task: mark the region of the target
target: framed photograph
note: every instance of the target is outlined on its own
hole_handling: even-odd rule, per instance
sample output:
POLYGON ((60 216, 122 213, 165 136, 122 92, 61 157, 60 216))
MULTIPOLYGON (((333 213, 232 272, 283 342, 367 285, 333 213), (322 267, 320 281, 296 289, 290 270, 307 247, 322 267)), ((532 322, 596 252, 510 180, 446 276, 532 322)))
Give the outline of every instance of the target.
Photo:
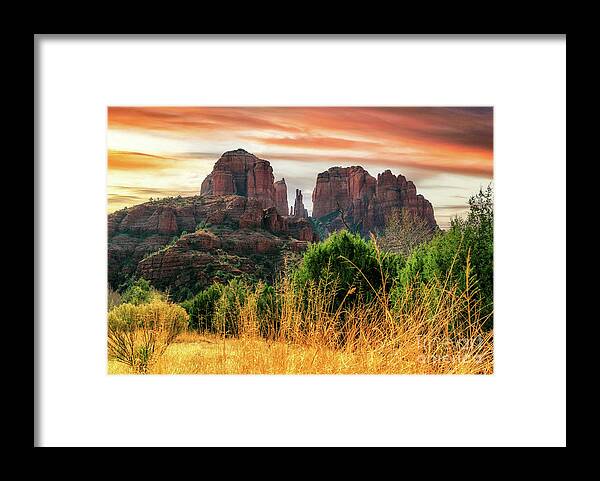
POLYGON ((108 373, 150 374, 491 374, 493 370, 493 194, 492 183, 493 113, 492 107, 118 107, 108 108, 108 373), (246 147, 219 152, 225 145, 246 147))
POLYGON ((566 446, 565 252, 566 86, 566 36, 258 36, 37 36, 34 41, 36 168, 36 277, 34 446, 566 446))

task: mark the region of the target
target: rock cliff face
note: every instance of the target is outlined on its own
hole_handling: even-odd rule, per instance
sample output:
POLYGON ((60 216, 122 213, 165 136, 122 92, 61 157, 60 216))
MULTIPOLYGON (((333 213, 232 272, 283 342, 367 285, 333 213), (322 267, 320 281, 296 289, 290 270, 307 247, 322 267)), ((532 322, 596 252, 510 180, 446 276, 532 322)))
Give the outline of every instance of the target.
POLYGON ((160 289, 168 289, 177 296, 187 297, 188 293, 194 293, 215 282, 225 282, 229 279, 243 275, 264 280, 273 281, 286 253, 303 251, 308 243, 297 240, 282 238, 265 230, 243 229, 223 229, 215 231, 206 229, 183 235, 170 247, 151 254, 140 261, 137 266, 136 275, 143 277, 160 289))
POLYGON ((292 216, 299 218, 308 218, 308 212, 303 203, 303 197, 300 189, 296 189, 295 201, 292 216))
POLYGON ((311 221, 307 218, 303 218, 290 217, 288 220, 288 231, 291 236, 299 240, 310 242, 315 242, 319 241, 319 237, 313 228, 311 221))
MULTIPOLYGON (((225 152, 215 164, 212 172, 206 177, 201 186, 200 195, 209 195, 220 196, 233 194, 259 200, 263 208, 276 206, 277 201, 276 188, 272 168, 268 161, 257 157, 242 149, 225 152)), ((287 212, 287 198, 285 207, 287 212)))
POLYGON ((197 290, 214 281, 221 280, 243 273, 267 280, 276 273, 279 260, 288 252, 306 249, 308 242, 318 240, 308 219, 292 219, 280 215, 274 206, 263 209, 261 199, 232 195, 202 196, 170 198, 149 202, 115 212, 108 215, 108 282, 114 289, 133 275, 143 276, 160 288, 172 287, 175 291, 186 288, 197 290))
POLYGON ((287 216, 288 214, 287 186, 284 177, 282 179, 274 183, 275 191, 275 207, 280 216, 287 216))
MULTIPOLYGON (((304 204, 301 191, 297 188, 294 205, 288 216, 287 186, 284 178, 275 183, 270 162, 240 149, 224 153, 203 182, 199 196, 160 199, 117 211, 108 216, 108 281, 114 289, 133 276, 143 276, 160 289, 168 289, 175 298, 193 294, 213 282, 222 282, 242 274, 265 280, 273 280, 286 255, 305 250, 308 244, 319 240, 304 204)), ((401 208, 424 218, 433 230, 437 228, 432 206, 422 195, 417 194, 414 184, 400 175, 396 177, 388 170, 374 178, 361 167, 334 167, 318 175, 313 195, 313 217, 319 219, 318 232, 337 230, 350 224, 364 235, 384 228, 388 219, 401 208)))
POLYGON ((333 167, 319 174, 312 194, 314 218, 321 218, 330 230, 336 230, 344 227, 344 221, 359 229, 362 234, 366 235, 371 231, 380 231, 384 229, 390 216, 403 209, 424 219, 433 231, 438 228, 431 203, 416 191, 415 184, 401 175, 394 176, 389 169, 378 175, 377 180, 360 166, 346 167, 333 167), (344 217, 337 213, 342 210, 344 217))

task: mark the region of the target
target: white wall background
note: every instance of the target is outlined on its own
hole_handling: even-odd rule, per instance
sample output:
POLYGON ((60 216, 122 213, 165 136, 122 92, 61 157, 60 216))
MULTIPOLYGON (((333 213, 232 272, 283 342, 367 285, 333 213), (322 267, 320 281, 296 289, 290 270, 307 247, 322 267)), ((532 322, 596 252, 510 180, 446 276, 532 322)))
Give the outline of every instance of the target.
POLYGON ((399 38, 355 40, 267 40, 198 38, 160 39, 71 39, 43 37, 39 40, 39 188, 40 224, 36 234, 40 240, 38 318, 39 414, 38 444, 45 446, 218 445, 423 445, 564 445, 566 441, 565 259, 566 185, 566 39, 433 39, 399 38), (107 376, 105 355, 106 267, 106 105, 345 105, 446 106, 494 105, 495 109, 496 274, 495 375, 475 377, 370 376, 107 376))

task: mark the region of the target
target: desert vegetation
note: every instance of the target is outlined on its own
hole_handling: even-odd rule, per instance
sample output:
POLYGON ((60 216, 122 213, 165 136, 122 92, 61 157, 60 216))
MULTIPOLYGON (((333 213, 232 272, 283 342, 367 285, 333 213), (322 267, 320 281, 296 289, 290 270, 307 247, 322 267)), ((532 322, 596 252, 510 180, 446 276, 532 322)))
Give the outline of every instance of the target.
POLYGON ((198 374, 220 373, 277 374, 490 374, 493 370, 493 191, 490 186, 471 198, 468 216, 454 219, 449 230, 433 232, 422 223, 401 213, 381 235, 368 238, 347 230, 336 231, 323 241, 312 243, 303 255, 288 263, 273 283, 254 282, 241 278, 213 284, 176 303, 170 299, 169 293, 156 290, 144 279, 133 279, 118 292, 109 290, 108 335, 109 373, 198 374))

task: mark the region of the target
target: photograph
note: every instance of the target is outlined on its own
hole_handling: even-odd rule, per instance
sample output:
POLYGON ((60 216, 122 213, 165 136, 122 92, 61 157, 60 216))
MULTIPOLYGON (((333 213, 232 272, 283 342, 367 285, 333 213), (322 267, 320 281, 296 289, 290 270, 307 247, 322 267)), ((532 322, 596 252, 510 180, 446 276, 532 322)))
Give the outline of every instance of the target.
POLYGON ((494 203, 493 170, 494 110, 493 106, 419 107, 344 106, 274 107, 129 106, 112 105, 107 107, 107 370, 110 375, 149 374, 494 374, 494 203))
POLYGON ((34 447, 566 447, 566 34, 34 34, 34 447))

